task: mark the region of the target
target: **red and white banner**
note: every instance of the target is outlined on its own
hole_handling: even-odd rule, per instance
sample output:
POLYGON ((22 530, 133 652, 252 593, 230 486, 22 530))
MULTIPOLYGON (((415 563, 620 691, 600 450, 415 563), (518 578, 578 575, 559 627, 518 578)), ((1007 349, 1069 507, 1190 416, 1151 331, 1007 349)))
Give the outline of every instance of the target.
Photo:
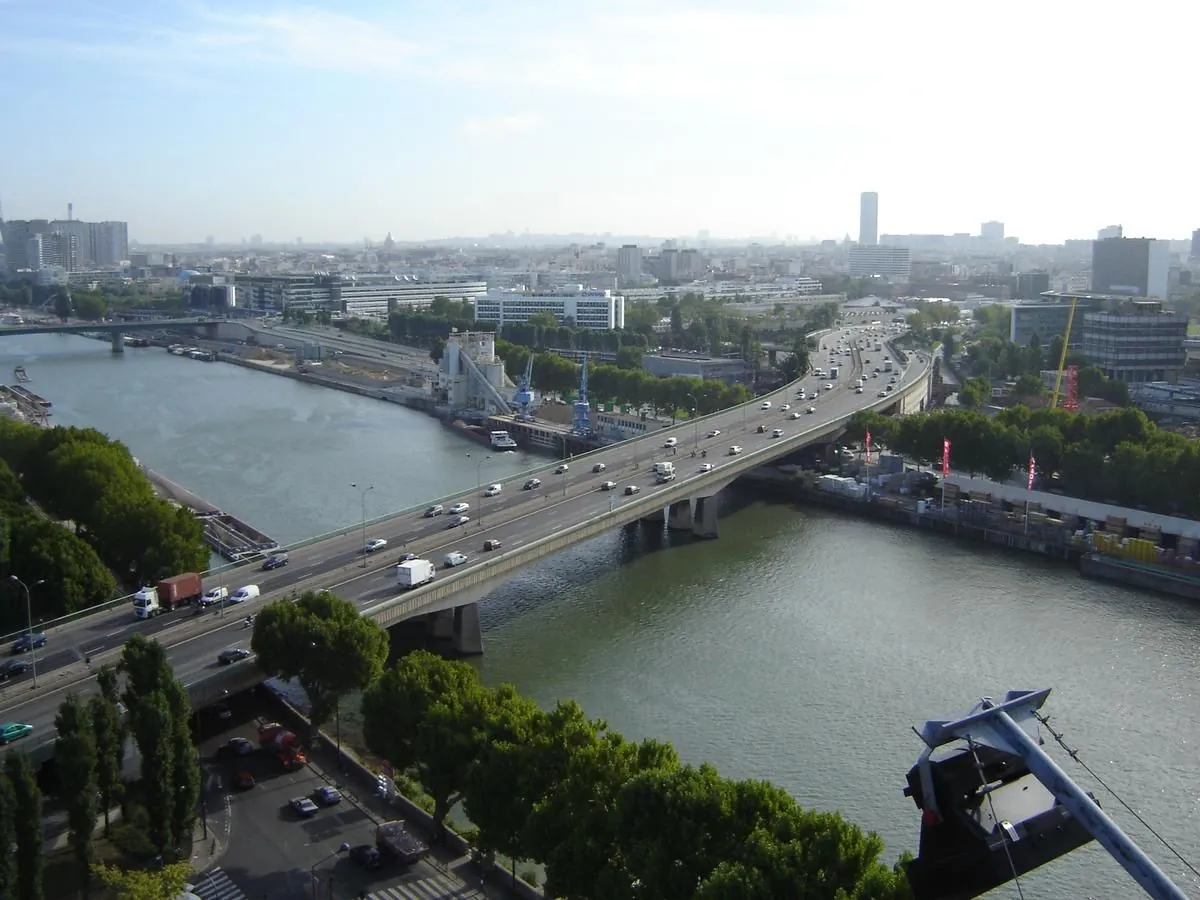
POLYGON ((950 466, 951 443, 948 438, 944 438, 943 443, 942 470, 943 477, 949 476, 950 466))
POLYGON ((1029 459, 1027 486, 1027 490, 1033 491, 1035 478, 1036 462, 1032 452, 1029 459))
POLYGON ((871 454, 871 445, 872 439, 870 431, 868 430, 865 435, 866 463, 870 466, 871 454))

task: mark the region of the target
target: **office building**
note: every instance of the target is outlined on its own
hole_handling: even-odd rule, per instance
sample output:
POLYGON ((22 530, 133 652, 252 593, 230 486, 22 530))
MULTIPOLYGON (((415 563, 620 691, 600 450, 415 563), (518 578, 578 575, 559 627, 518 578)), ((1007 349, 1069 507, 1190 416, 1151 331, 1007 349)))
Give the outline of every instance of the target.
POLYGON ((643 255, 640 247, 633 244, 627 244, 619 248, 617 258, 617 275, 619 279, 636 282, 641 279, 643 272, 643 255))
POLYGON ((1190 261, 1200 261, 1200 229, 1197 229, 1192 232, 1189 257, 1190 261))
POLYGON ((996 221, 990 221, 981 224, 980 231, 980 238, 983 243, 990 245, 1003 244, 1005 236, 1005 230, 1004 223, 996 221))
POLYGON ((1091 293, 1162 299, 1167 299, 1170 265, 1170 242, 1141 238, 1112 237, 1093 242, 1091 284, 1091 293))
POLYGON ((30 238, 36 235, 62 234, 74 239, 74 268, 69 271, 118 266, 129 258, 127 222, 104 222, 94 223, 69 219, 65 220, 26 220, 0 221, 0 234, 7 250, 9 270, 36 269, 35 261, 28 256, 30 238))
POLYGON ((664 352, 655 354, 646 354, 642 356, 642 368, 648 373, 662 378, 679 377, 699 378, 720 381, 726 384, 740 383, 746 381, 749 375, 749 368, 746 362, 740 358, 708 357, 676 352, 664 352))
POLYGON ((1046 272, 1023 272, 1016 275, 1015 299, 1033 301, 1040 299, 1041 295, 1050 290, 1050 275, 1046 272))
POLYGON ((911 252, 908 248, 882 245, 852 246, 848 252, 849 275, 859 277, 882 276, 892 278, 907 279, 911 271, 911 252))
POLYGON ((624 327, 624 297, 611 291, 587 291, 580 288, 574 290, 557 290, 550 292, 495 291, 486 293, 475 300, 476 321, 494 322, 500 325, 528 322, 534 316, 546 313, 552 314, 559 323, 590 330, 611 330, 624 327))
POLYGON ((282 312, 285 308, 313 312, 324 310, 337 315, 355 318, 385 319, 393 306, 400 309, 427 307, 437 298, 473 301, 487 291, 486 282, 416 282, 392 275, 366 275, 356 276, 329 273, 309 275, 235 275, 236 296, 241 307, 264 312, 282 312))
POLYGON ((860 197, 860 224, 858 245, 863 246, 874 246, 878 244, 878 192, 863 192, 860 197))
POLYGON ((79 257, 79 242, 76 234, 55 231, 33 234, 28 238, 25 248, 26 267, 35 272, 45 268, 60 268, 67 272, 74 272, 80 268, 79 257))
POLYGON ((1161 301, 1136 300, 1124 303, 1117 311, 1093 311, 1084 314, 1082 352, 1089 362, 1102 370, 1107 377, 1131 383, 1177 380, 1186 363, 1187 316, 1163 310, 1161 301))

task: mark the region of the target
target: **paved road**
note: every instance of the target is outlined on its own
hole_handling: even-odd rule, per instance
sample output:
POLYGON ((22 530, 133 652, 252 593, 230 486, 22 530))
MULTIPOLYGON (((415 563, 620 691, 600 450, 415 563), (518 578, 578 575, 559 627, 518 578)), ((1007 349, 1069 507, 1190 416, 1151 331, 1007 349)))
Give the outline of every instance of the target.
MULTIPOLYGON (((832 391, 823 390, 824 382, 810 377, 801 386, 820 395, 818 401, 795 399, 795 386, 694 425, 686 423, 647 438, 616 445, 570 465, 565 474, 554 474, 554 463, 538 474, 543 483, 537 490, 521 490, 523 477, 505 485, 500 497, 484 498, 477 489, 439 501, 447 506, 457 501, 470 504, 471 523, 461 528, 447 528, 449 516, 424 518, 419 509, 368 527, 366 537, 387 539, 387 548, 364 556, 359 528, 291 552, 291 565, 271 573, 243 567, 223 582, 232 590, 246 583, 258 583, 263 596, 249 603, 195 615, 186 609, 148 621, 135 620, 131 607, 120 607, 68 625, 51 633, 49 645, 39 652, 39 686, 35 689, 28 674, 0 686, 0 721, 18 721, 35 725, 35 734, 23 744, 30 749, 53 738, 53 715, 64 691, 89 692, 94 684, 82 659, 91 656, 93 666, 115 658, 121 645, 135 632, 149 634, 169 646, 176 673, 186 685, 218 671, 217 655, 224 647, 249 646, 251 630, 244 625, 243 615, 295 589, 327 588, 363 607, 396 596, 394 566, 400 552, 414 552, 439 564, 446 553, 461 550, 473 563, 485 560, 484 540, 500 539, 506 551, 536 541, 625 502, 641 500, 658 490, 652 471, 653 460, 669 459, 676 464, 680 479, 717 480, 730 461, 729 448, 736 443, 749 452, 773 444, 772 430, 778 426, 786 434, 829 421, 876 399, 874 391, 888 379, 868 379, 868 391, 856 396, 851 385, 861 363, 859 356, 839 358, 843 370, 832 391), (666 436, 676 436, 680 445, 675 453, 661 446, 666 436), (625 485, 638 485, 642 493, 636 498, 623 495, 625 485), (692 447, 709 451, 706 460, 690 457, 692 447), (616 481, 619 490, 601 491, 606 480, 616 481), (714 465, 713 473, 701 474, 702 462, 714 465), (605 463, 605 472, 591 471, 596 461, 605 463), (759 408, 766 398, 773 402, 769 410, 759 408), (715 428, 721 433, 711 438, 706 435, 715 428), (761 424, 767 427, 762 435, 755 430, 761 424), (814 414, 803 412, 812 404, 814 414), (801 419, 789 418, 797 410, 801 419)), ((838 333, 824 337, 823 346, 834 346, 838 333)), ((824 355, 814 358, 814 366, 827 365, 824 355)))

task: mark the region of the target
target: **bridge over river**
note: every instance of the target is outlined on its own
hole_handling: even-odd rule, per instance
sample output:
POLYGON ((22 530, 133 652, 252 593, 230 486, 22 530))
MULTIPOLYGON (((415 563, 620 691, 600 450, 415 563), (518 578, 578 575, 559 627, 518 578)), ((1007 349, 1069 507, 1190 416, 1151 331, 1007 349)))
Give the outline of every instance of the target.
POLYGON ((200 328, 210 332, 212 337, 216 338, 220 321, 201 317, 172 319, 92 322, 81 321, 52 323, 48 322, 6 326, 0 326, 0 337, 9 336, 43 334, 110 334, 112 342, 113 353, 124 353, 124 336, 128 333, 138 331, 174 331, 200 328))
POLYGON ((116 659, 124 642, 137 631, 154 636, 166 646, 175 670, 199 707, 263 680, 252 659, 230 666, 218 666, 217 656, 224 647, 249 641, 242 616, 273 600, 307 590, 329 589, 356 603, 363 614, 388 626, 419 618, 464 655, 483 652, 477 605, 496 587, 535 562, 606 531, 641 520, 715 539, 719 533, 716 496, 740 475, 813 443, 835 441, 858 410, 906 413, 923 409, 930 389, 930 361, 922 355, 913 360, 892 392, 879 398, 877 388, 856 395, 852 385, 863 364, 856 352, 831 390, 810 377, 746 404, 573 458, 561 473, 554 463, 511 478, 497 497, 485 498, 479 488, 424 504, 291 547, 289 566, 268 573, 246 564, 208 576, 207 585, 258 583, 262 597, 244 605, 197 615, 176 612, 149 621, 135 620, 128 597, 105 605, 87 615, 45 628, 50 642, 39 653, 37 686, 27 677, 0 688, 0 720, 26 722, 36 729, 23 748, 43 758, 53 753, 55 710, 65 691, 87 693, 94 689, 94 668, 116 659), (459 567, 441 570, 430 585, 399 593, 394 572, 397 555, 410 552, 438 563, 450 551, 461 551, 469 560, 459 567), (423 511, 432 504, 469 503, 471 521, 462 527, 447 527, 448 516, 426 518, 423 511), (674 461, 678 478, 665 484, 656 484, 653 462, 674 461), (385 539, 388 546, 374 553, 364 553, 364 540, 385 539), (523 490, 523 483, 536 477, 542 483, 535 489, 523 490), (500 549, 483 551, 486 540, 500 541, 500 549), (800 388, 820 399, 797 400, 800 388), (677 447, 663 446, 672 437, 677 447))

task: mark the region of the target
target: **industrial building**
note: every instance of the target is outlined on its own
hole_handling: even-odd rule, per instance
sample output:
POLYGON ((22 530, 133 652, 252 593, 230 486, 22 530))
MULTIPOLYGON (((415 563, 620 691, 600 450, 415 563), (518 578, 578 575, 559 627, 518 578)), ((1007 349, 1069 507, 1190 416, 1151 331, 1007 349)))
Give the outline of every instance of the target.
POLYGON ((419 282, 388 274, 356 276, 327 273, 321 274, 255 275, 237 275, 234 280, 240 305, 253 311, 280 312, 287 309, 315 312, 323 310, 353 318, 386 319, 392 304, 399 308, 425 308, 438 298, 472 301, 488 291, 485 281, 419 282))
POLYGON ((642 366, 645 372, 663 378, 676 377, 686 377, 720 381, 726 384, 744 383, 750 374, 746 362, 739 358, 712 357, 688 353, 662 352, 664 353, 642 355, 642 366))
POLYGON ((499 325, 527 322, 536 315, 549 313, 561 324, 571 324, 579 328, 593 330, 612 330, 624 327, 624 296, 608 291, 586 291, 580 286, 573 290, 557 290, 549 292, 493 291, 478 297, 475 302, 476 321, 493 322, 499 325))
POLYGON ((506 413, 510 408, 504 394, 506 390, 503 360, 495 354, 496 335, 489 332, 458 332, 448 335, 439 366, 439 372, 435 390, 437 401, 455 410, 475 409, 506 413))

